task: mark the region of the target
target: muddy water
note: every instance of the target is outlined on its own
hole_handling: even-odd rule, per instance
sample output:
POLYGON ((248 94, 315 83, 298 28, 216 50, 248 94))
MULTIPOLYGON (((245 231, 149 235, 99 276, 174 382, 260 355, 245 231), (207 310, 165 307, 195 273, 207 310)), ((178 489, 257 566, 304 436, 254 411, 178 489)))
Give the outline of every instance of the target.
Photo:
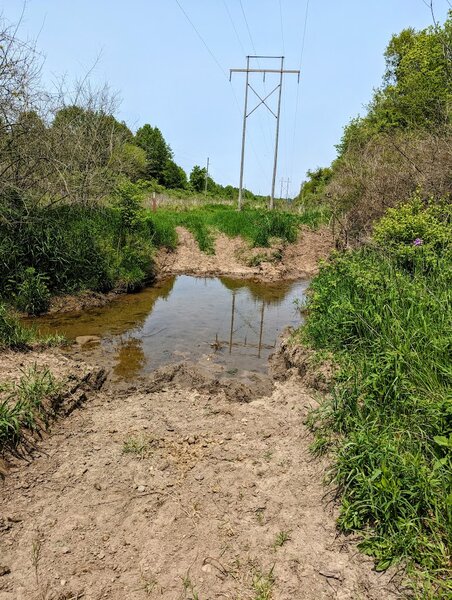
POLYGON ((287 325, 298 325, 301 318, 294 301, 303 299, 308 284, 304 281, 267 284, 224 278, 197 278, 184 275, 170 278, 137 294, 122 296, 107 306, 78 313, 46 316, 33 321, 42 333, 62 333, 71 341, 80 336, 98 336, 99 340, 70 348, 67 352, 101 353, 108 365, 112 365, 117 378, 131 379, 153 370, 163 365, 181 361, 195 362, 219 376, 248 377, 251 373, 266 373, 268 356, 274 349, 278 336, 287 325))

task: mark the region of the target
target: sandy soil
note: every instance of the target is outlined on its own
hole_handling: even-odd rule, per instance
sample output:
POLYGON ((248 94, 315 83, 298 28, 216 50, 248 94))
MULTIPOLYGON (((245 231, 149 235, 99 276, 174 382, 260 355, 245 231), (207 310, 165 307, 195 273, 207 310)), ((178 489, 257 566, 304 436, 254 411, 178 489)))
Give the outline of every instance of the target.
POLYGON ((30 465, 16 459, 0 489, 0 600, 46 599, 139 600, 148 598, 253 600, 384 599, 399 598, 389 574, 374 573, 371 561, 357 552, 355 542, 337 533, 332 492, 323 486, 327 461, 314 459, 308 450, 312 440, 303 422, 309 407, 315 404, 312 392, 298 375, 300 369, 288 369, 282 378, 286 358, 279 365, 279 378, 269 395, 257 398, 226 385, 219 386, 191 367, 168 367, 136 385, 116 387, 110 381, 82 408, 55 424, 52 435, 43 440, 30 465))
POLYGON ((163 275, 181 273, 199 275, 226 275, 236 277, 245 277, 257 279, 264 281, 271 281, 310 278, 318 271, 319 260, 326 259, 333 247, 333 242, 330 230, 326 227, 318 230, 303 229, 296 243, 283 245, 279 244, 269 248, 249 248, 248 244, 241 238, 230 238, 220 233, 216 238, 214 255, 208 255, 200 251, 196 241, 190 232, 183 228, 177 228, 179 244, 175 252, 160 251, 157 256, 157 268, 159 273, 163 275), (253 258, 268 256, 268 260, 263 260, 258 266, 247 266, 253 258), (274 260, 274 252, 280 253, 280 259, 274 260))

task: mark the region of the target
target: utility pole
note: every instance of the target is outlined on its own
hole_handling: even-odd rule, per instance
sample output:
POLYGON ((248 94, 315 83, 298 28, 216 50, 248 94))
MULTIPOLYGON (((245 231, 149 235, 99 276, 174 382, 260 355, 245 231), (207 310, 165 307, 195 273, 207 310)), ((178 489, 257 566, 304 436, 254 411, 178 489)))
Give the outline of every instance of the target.
POLYGON ((207 157, 206 175, 205 178, 205 195, 207 195, 208 180, 209 172, 209 157, 207 157))
POLYGON ((287 181, 286 189, 286 193, 285 197, 286 201, 288 201, 289 191, 290 182, 290 178, 288 178, 287 181))
POLYGON ((238 201, 238 209, 241 210, 242 206, 243 184, 244 163, 246 132, 246 123, 247 119, 257 108, 263 104, 276 119, 276 127, 275 146, 273 170, 271 194, 269 208, 274 209, 274 200, 277 170, 279 136, 280 114, 283 77, 284 74, 297 74, 299 83, 300 75, 300 70, 284 70, 284 56, 261 56, 253 55, 246 57, 247 63, 245 69, 230 69, 230 81, 234 72, 246 74, 244 112, 242 134, 241 162, 238 201), (275 74, 279 74, 279 82, 273 90, 263 98, 259 95, 249 82, 249 73, 262 73, 264 82, 267 73, 275 74), (250 68, 250 59, 280 59, 280 69, 272 69, 250 68), (249 113, 248 111, 248 89, 251 89, 260 101, 249 113), (276 114, 265 101, 278 90, 278 100, 276 114))

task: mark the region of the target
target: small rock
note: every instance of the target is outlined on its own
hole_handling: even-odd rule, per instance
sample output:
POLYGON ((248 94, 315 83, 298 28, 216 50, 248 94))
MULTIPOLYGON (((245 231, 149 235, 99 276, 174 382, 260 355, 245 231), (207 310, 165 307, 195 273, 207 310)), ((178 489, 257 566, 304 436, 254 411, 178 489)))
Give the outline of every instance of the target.
POLYGON ((141 493, 142 492, 144 492, 146 488, 145 487, 144 485, 138 485, 137 487, 137 491, 141 493))
POLYGON ((66 580, 62 579, 60 582, 61 586, 65 586, 67 582, 66 580))
POLYGON ((11 571, 9 567, 7 566, 1 566, 0 564, 0 577, 5 575, 10 574, 11 571))
POLYGON ((204 475, 200 473, 198 473, 194 475, 194 479, 197 481, 201 481, 204 480, 204 475))
POLYGON ((105 554, 104 552, 100 552, 97 557, 102 560, 103 559, 105 558, 105 554))
POLYGON ((190 436, 187 441, 188 443, 188 444, 192 445, 196 443, 196 438, 194 436, 190 436))
POLYGON ((340 572, 327 570, 321 569, 323 570, 319 570, 319 574, 326 578, 330 579, 334 579, 340 581, 342 581, 342 576, 340 572))
POLYGON ((101 491, 102 488, 100 484, 96 482, 94 485, 94 488, 99 491, 101 491))
POLYGON ((71 550, 70 548, 66 546, 61 549, 62 554, 68 554, 72 551, 71 550))
POLYGON ((100 337, 99 336, 91 335, 87 335, 83 336, 78 336, 75 338, 75 342, 80 345, 83 345, 91 342, 96 342, 100 341, 100 337))

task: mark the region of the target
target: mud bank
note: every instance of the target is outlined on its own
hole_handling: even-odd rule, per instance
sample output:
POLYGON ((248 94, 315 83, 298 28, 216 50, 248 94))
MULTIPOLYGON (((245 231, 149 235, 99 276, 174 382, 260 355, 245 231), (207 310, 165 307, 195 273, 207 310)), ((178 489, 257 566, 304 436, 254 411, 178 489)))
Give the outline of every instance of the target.
POLYGON ((215 242, 215 254, 208 255, 200 251, 197 243, 192 234, 182 227, 177 228, 179 240, 178 248, 172 253, 161 249, 156 258, 157 269, 160 276, 183 273, 201 276, 229 276, 237 278, 250 278, 265 282, 273 282, 283 280, 307 279, 313 276, 318 270, 319 261, 327 258, 333 248, 333 242, 330 230, 326 227, 316 230, 304 228, 300 231, 298 240, 294 244, 274 245, 269 248, 252 248, 241 238, 230 238, 222 234, 217 235, 215 242))

